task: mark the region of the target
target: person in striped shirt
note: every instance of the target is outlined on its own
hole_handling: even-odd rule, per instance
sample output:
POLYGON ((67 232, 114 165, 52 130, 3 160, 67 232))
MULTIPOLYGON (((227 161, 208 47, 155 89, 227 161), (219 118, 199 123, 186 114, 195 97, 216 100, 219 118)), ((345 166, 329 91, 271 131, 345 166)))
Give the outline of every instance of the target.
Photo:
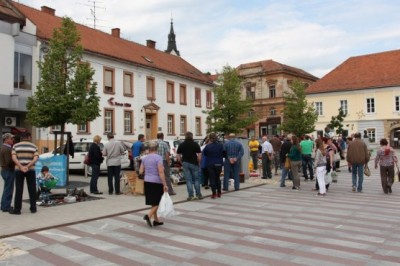
POLYGON ((21 141, 13 146, 12 151, 12 159, 14 162, 16 167, 15 176, 15 190, 14 209, 10 210, 10 214, 14 214, 18 215, 21 214, 22 201, 24 186, 24 179, 26 179, 30 201, 30 209, 31 213, 36 213, 36 185, 35 164, 39 157, 38 150, 37 146, 31 142, 31 135, 28 131, 21 134, 21 141))

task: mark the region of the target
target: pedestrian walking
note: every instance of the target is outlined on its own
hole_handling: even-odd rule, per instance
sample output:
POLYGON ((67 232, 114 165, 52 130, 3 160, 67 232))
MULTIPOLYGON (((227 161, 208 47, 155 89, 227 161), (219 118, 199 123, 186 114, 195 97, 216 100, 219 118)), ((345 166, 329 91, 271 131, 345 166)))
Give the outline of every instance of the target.
POLYGON ((187 200, 203 199, 200 188, 199 167, 201 160, 201 150, 199 144, 193 140, 193 132, 185 132, 185 140, 178 146, 177 153, 177 159, 182 163, 184 175, 186 182, 188 196, 187 200), (194 195, 193 186, 195 191, 196 195, 194 195))
POLYGON ((39 157, 38 150, 37 146, 31 142, 31 134, 28 132, 23 132, 21 135, 21 142, 13 145, 12 152, 12 159, 16 165, 15 178, 15 188, 14 209, 9 212, 11 214, 20 215, 21 213, 23 192, 24 188, 24 180, 26 179, 27 186, 29 195, 30 205, 30 209, 31 213, 37 213, 36 202, 37 191, 36 188, 36 183, 35 164, 39 157))
POLYGON ((229 188, 229 182, 230 178, 234 178, 234 190, 236 191, 240 189, 240 181, 239 177, 240 165, 241 159, 244 154, 244 150, 242 144, 235 139, 236 137, 234 133, 230 133, 228 136, 228 140, 223 144, 224 150, 224 159, 225 157, 224 166, 224 173, 223 190, 228 192, 229 188))
POLYGON ((1 175, 4 181, 3 192, 1 200, 1 210, 4 212, 8 212, 14 209, 11 206, 14 188, 15 172, 15 164, 12 158, 12 147, 14 140, 14 136, 10 133, 5 133, 2 137, 3 143, 0 150, 0 157, 1 175))
POLYGON ((361 134, 358 132, 354 134, 354 138, 349 144, 347 154, 347 158, 348 166, 352 168, 352 191, 361 193, 363 188, 364 170, 364 165, 368 163, 370 156, 367 146, 364 141, 361 140, 361 134))
POLYGON ((144 184, 145 204, 152 206, 147 215, 143 217, 149 227, 158 226, 164 224, 158 219, 157 212, 161 198, 164 192, 168 192, 168 187, 166 183, 163 160, 161 156, 157 153, 159 142, 157 141, 151 141, 148 146, 149 151, 148 155, 143 157, 142 162, 139 169, 139 174, 144 174, 144 184), (153 219, 153 222, 150 220, 153 219))
POLYGON ((112 195, 114 191, 115 186, 115 195, 120 195, 124 194, 120 190, 120 184, 121 162, 121 156, 124 154, 125 150, 124 146, 120 142, 115 140, 113 133, 107 133, 108 142, 104 146, 103 152, 103 156, 107 156, 106 162, 107 166, 108 184, 108 191, 109 195, 112 195), (114 185, 113 183, 114 180, 114 185))
POLYGON ((280 152, 282 144, 282 142, 278 135, 275 135, 270 141, 271 144, 273 149, 273 162, 275 170, 275 175, 278 175, 278 169, 282 168, 281 167, 280 160, 280 152))
POLYGON ((375 169, 377 169, 379 163, 380 171, 381 183, 384 194, 392 193, 392 186, 394 182, 394 177, 395 173, 394 168, 395 163, 397 166, 398 159, 393 149, 388 144, 388 140, 384 138, 380 140, 381 147, 377 152, 375 160, 375 169))

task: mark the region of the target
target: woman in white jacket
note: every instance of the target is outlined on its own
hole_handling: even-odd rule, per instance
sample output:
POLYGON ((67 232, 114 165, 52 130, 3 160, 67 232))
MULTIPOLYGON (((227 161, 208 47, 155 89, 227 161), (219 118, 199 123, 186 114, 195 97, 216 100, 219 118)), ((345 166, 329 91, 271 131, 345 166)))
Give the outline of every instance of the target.
POLYGON ((315 159, 316 171, 317 180, 319 188, 318 196, 325 196, 326 194, 325 178, 326 170, 326 166, 327 162, 326 157, 326 149, 324 144, 322 140, 317 138, 316 143, 316 150, 315 159))

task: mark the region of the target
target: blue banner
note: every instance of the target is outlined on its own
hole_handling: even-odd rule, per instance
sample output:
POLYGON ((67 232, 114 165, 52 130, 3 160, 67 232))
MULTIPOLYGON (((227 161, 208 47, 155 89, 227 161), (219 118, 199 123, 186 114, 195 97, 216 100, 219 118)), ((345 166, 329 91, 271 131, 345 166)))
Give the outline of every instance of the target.
POLYGON ((51 157, 45 158, 38 158, 40 159, 36 162, 35 169, 36 174, 37 176, 40 172, 43 166, 47 166, 49 168, 49 172, 55 177, 58 179, 57 186, 58 187, 62 187, 66 186, 66 169, 67 159, 66 155, 62 154, 63 155, 55 155, 51 157))

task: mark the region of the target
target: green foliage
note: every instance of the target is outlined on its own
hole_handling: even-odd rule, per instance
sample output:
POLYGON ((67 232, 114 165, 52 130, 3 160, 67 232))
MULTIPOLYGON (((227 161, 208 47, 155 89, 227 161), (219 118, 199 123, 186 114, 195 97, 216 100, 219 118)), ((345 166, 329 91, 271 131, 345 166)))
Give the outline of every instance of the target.
POLYGON ((54 30, 52 38, 49 43, 48 52, 45 56, 43 61, 38 62, 41 78, 33 96, 28 98, 27 107, 28 111, 27 118, 35 127, 47 127, 60 125, 62 133, 64 132, 64 125, 68 123, 77 124, 83 124, 94 119, 100 115, 99 102, 100 98, 97 96, 96 89, 97 85, 93 80, 94 70, 86 63, 82 62, 83 48, 80 43, 80 37, 73 21, 69 18, 64 18, 61 27, 54 30))
POLYGON ((338 110, 338 115, 336 116, 332 116, 331 119, 330 123, 327 126, 328 128, 333 130, 336 128, 337 128, 336 131, 337 134, 341 134, 343 130, 343 124, 342 124, 346 115, 342 109, 341 106, 338 110))
POLYGON ((208 116, 206 122, 209 127, 207 132, 235 133, 239 133, 247 126, 255 122, 257 117, 252 116, 248 116, 252 106, 252 102, 248 99, 242 100, 240 91, 241 79, 237 74, 236 70, 229 66, 225 66, 217 81, 217 86, 213 88, 214 96, 214 100, 213 109, 209 111, 204 111, 208 116))
POLYGON ((305 90, 305 84, 302 82, 297 80, 292 83, 291 92, 284 92, 284 97, 285 105, 283 111, 283 122, 280 129, 286 132, 290 132, 298 136, 301 136, 315 131, 315 124, 318 118, 318 116, 313 105, 308 103, 306 99, 305 90))

